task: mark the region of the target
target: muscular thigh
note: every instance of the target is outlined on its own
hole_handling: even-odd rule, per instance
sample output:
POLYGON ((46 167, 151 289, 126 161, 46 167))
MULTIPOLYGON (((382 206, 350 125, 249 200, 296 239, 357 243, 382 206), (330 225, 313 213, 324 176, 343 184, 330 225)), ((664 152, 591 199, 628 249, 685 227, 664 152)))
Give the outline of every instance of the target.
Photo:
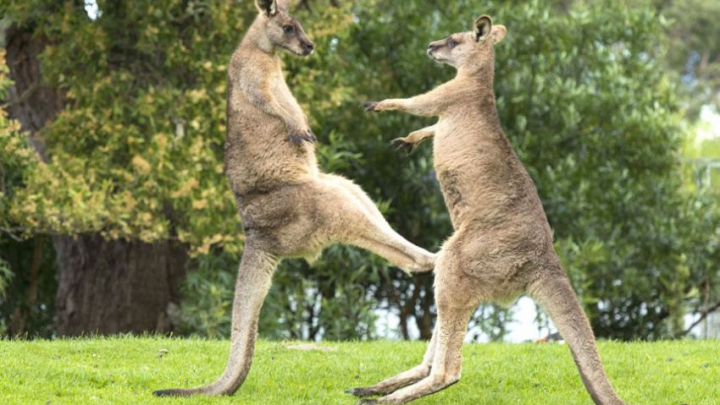
POLYGON ((352 197, 358 204, 366 210, 368 215, 378 216, 382 218, 380 213, 372 199, 366 194, 362 188, 350 180, 341 176, 330 174, 323 174, 319 177, 321 181, 331 187, 335 187, 341 189, 348 197, 352 197))
POLYGON ((313 248, 315 236, 324 225, 322 216, 318 215, 317 201, 315 197, 317 193, 312 182, 306 184, 287 186, 266 193, 243 197, 240 201, 240 212, 244 228, 248 236, 252 235, 264 250, 280 255, 289 256, 304 255, 305 251, 313 248))
POLYGON ((472 232, 465 231, 457 233, 443 246, 438 263, 438 281, 441 277, 443 282, 436 287, 437 290, 447 289, 451 295, 453 291, 464 291, 463 295, 470 297, 472 302, 494 302, 507 303, 512 301, 519 295, 523 293, 528 281, 532 264, 524 255, 519 255, 514 252, 499 248, 493 236, 476 231, 472 232))

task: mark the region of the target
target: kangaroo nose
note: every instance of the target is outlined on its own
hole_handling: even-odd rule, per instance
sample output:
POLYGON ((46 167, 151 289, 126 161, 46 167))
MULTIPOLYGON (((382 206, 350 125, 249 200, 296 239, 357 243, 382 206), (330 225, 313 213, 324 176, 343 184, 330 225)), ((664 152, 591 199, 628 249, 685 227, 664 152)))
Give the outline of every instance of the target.
POLYGON ((313 51, 314 49, 314 45, 310 43, 309 43, 305 45, 307 46, 306 47, 308 51, 313 51))

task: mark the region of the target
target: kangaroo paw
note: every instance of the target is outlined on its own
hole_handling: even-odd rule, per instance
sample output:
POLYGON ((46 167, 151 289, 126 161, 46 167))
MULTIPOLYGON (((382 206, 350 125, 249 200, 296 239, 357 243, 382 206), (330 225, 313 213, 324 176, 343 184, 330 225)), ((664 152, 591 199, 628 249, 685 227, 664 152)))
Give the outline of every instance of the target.
POLYGON ((415 144, 406 141, 405 138, 396 138, 396 139, 391 140, 390 145, 395 147, 399 150, 403 150, 407 153, 411 153, 414 149, 415 148, 415 144))
POLYGON ((314 143, 318 140, 317 139, 315 135, 310 128, 308 131, 303 137, 304 140, 310 143, 314 143))
POLYGON ((368 388, 356 388, 352 389, 349 389, 344 392, 347 394, 349 394, 362 398, 375 395, 379 395, 379 394, 368 388))
POLYGON ((287 140, 291 145, 301 146, 304 142, 313 143, 317 141, 317 139, 312 131, 308 130, 307 132, 303 133, 292 133, 288 136, 287 140))
POLYGON ((375 108, 377 108, 378 102, 362 102, 361 105, 367 112, 378 112, 379 110, 375 108))

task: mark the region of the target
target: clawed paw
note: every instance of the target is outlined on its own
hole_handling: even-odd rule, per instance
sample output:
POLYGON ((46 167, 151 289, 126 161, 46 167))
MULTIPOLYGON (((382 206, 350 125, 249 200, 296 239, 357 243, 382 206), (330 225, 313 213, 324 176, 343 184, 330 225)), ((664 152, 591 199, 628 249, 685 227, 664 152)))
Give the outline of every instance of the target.
POLYGON ((399 150, 403 150, 408 153, 412 152, 415 146, 414 144, 406 141, 405 138, 396 138, 396 139, 391 140, 390 145, 395 147, 399 150))
POLYGON ((377 102, 362 102, 361 105, 367 112, 376 112, 381 111, 377 109, 377 107, 379 103, 377 102))
POLYGON ((312 130, 308 129, 305 133, 293 133, 289 135, 287 139, 289 143, 299 146, 302 145, 303 142, 314 143, 318 140, 312 130))

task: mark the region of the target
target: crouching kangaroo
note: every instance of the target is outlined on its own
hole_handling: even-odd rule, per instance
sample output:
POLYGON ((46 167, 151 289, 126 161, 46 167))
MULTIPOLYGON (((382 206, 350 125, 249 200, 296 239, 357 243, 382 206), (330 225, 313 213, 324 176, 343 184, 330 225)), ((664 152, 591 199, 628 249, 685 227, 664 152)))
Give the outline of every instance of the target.
POLYGON ((437 324, 421 365, 370 387, 347 391, 358 396, 387 395, 377 400, 362 400, 364 404, 379 403, 401 404, 441 390, 458 381, 461 373, 461 350, 469 318, 480 302, 511 300, 526 292, 546 310, 568 344, 587 390, 597 405, 622 405, 604 372, 589 323, 554 251, 551 231, 534 184, 502 131, 497 113, 493 88, 494 64, 493 44, 502 40, 507 29, 500 25, 493 26, 490 17, 483 16, 475 21, 474 31, 454 34, 446 39, 430 43, 427 53, 432 59, 457 67, 457 74, 454 79, 425 94, 407 99, 390 99, 365 105, 369 111, 401 110, 415 115, 440 117, 437 123, 393 142, 410 149, 423 140, 434 136, 434 165, 455 232, 444 244, 438 255, 435 272, 435 295, 438 312, 437 324))
POLYGON ((356 185, 344 177, 319 172, 313 145, 315 138, 309 127, 305 116, 284 80, 278 50, 285 49, 300 56, 313 53, 313 45, 298 22, 288 14, 286 1, 256 0, 259 14, 229 62, 228 111, 228 129, 226 147, 226 172, 236 199, 246 236, 245 246, 238 273, 233 304, 230 357, 224 372, 212 385, 194 389, 175 389, 156 391, 156 395, 183 396, 197 394, 217 395, 232 394, 241 386, 249 371, 254 350, 259 314, 277 264, 284 258, 298 257, 314 260, 325 247, 337 242, 355 245, 372 251, 408 272, 429 271, 434 267, 435 255, 410 243, 393 231, 369 197, 356 185))

